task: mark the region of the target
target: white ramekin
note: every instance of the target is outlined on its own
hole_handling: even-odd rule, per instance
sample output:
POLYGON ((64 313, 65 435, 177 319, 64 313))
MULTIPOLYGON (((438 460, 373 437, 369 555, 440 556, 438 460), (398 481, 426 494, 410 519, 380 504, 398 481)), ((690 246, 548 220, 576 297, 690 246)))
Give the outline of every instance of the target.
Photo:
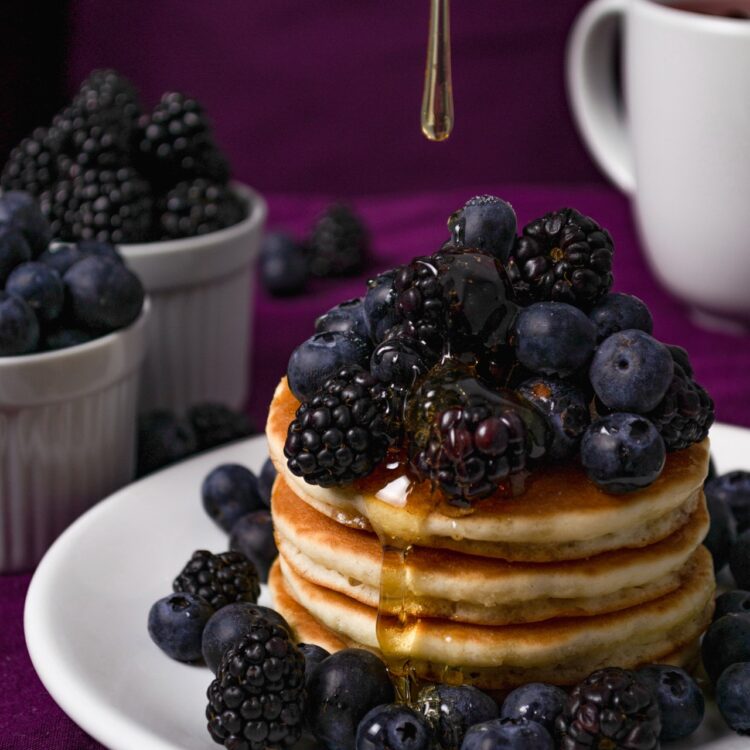
POLYGON ((78 516, 103 497, 133 480, 135 468, 135 445, 140 372, 147 346, 146 325, 150 306, 147 299, 140 317, 129 327, 87 343, 55 352, 0 358, 0 573, 32 568, 58 535, 78 516))
POLYGON ((119 246, 130 268, 139 276, 152 302, 152 313, 149 325, 149 349, 144 369, 140 404, 142 409, 163 407, 181 411, 200 401, 219 401, 237 409, 244 405, 249 385, 249 363, 254 259, 259 251, 267 210, 265 199, 248 187, 235 182, 234 189, 248 203, 248 217, 234 226, 206 235, 179 240, 119 246))

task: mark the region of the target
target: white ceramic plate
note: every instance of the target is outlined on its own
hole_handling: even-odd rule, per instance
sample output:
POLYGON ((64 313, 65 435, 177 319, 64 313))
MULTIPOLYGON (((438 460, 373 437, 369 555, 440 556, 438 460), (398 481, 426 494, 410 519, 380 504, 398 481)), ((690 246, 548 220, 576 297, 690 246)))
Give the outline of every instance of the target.
MULTIPOLYGON (((254 438, 200 456, 126 487, 85 514, 57 540, 37 569, 28 593, 25 612, 25 636, 36 671, 55 700, 74 721, 111 750, 209 750, 216 746, 205 731, 205 692, 212 677, 207 668, 180 664, 169 659, 150 641, 145 624, 150 604, 171 591, 171 581, 194 549, 225 550, 227 537, 203 514, 199 495, 202 478, 217 464, 236 461, 259 471, 267 452, 264 438, 254 438)), ((720 472, 749 466, 750 430, 720 425, 712 430, 713 452, 720 472)), ((728 731, 712 706, 700 731, 688 741, 666 746, 709 750, 749 750, 750 739, 739 737, 728 731)))

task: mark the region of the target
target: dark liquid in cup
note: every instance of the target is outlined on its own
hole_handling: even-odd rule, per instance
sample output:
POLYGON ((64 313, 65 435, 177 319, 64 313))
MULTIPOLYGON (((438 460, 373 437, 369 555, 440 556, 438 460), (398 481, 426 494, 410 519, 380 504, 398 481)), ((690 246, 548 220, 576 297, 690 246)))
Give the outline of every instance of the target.
POLYGON ((680 10, 709 15, 742 20, 750 20, 750 0, 682 0, 679 2, 673 3, 669 3, 670 6, 680 10))

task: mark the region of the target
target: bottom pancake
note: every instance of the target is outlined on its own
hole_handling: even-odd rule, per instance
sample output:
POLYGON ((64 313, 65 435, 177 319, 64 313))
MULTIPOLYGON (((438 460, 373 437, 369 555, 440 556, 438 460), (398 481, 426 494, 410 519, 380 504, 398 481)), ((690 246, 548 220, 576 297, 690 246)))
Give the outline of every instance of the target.
MULTIPOLYGON (((663 662, 690 667, 696 652, 698 639, 712 616, 714 587, 710 555, 701 547, 679 590, 645 605, 599 617, 563 619, 529 625, 496 628, 461 625, 439 620, 422 620, 410 642, 411 664, 421 678, 436 681, 451 681, 458 670, 467 682, 489 690, 504 690, 533 680, 565 685, 575 684, 597 668, 610 665, 634 668, 646 663, 663 662)), ((377 652, 376 611, 349 598, 305 581, 289 570, 282 572, 279 561, 274 567, 269 582, 277 609, 290 623, 300 640, 316 643, 332 651, 348 646, 364 647, 377 652)))

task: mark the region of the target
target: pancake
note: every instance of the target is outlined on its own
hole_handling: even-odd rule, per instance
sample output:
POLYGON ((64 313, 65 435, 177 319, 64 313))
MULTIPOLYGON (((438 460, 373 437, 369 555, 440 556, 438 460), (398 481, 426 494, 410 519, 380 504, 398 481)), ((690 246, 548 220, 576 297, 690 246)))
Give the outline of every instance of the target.
POLYGON ((453 548, 468 553, 506 559, 541 562, 582 558, 623 547, 645 547, 664 539, 685 524, 699 503, 709 458, 708 440, 668 455, 662 475, 648 488, 621 496, 608 494, 597 488, 576 464, 545 467, 529 475, 525 492, 517 497, 492 496, 478 503, 469 515, 445 503, 427 482, 411 482, 401 467, 390 468, 381 465, 368 477, 347 487, 324 488, 309 484, 289 471, 282 452, 287 431, 298 404, 283 378, 272 400, 267 426, 270 454, 277 469, 299 498, 345 525, 366 529, 375 527, 389 537, 428 547, 453 548))
MULTIPOLYGON (((686 525, 662 541, 640 550, 626 549, 605 553, 591 559, 552 563, 514 563, 462 554, 454 551, 414 547, 408 556, 409 614, 437 617, 464 622, 499 625, 515 622, 531 622, 552 618, 599 614, 625 608, 665 595, 679 586, 681 570, 705 536, 710 521, 702 501, 686 525)), ((342 526, 300 500, 280 476, 274 487, 272 503, 277 544, 287 566, 308 581, 346 595, 370 607, 378 607, 381 575, 382 549, 377 537, 372 533, 342 526)))
MULTIPOLYGON (((486 690, 504 692, 522 684, 535 681, 564 685, 574 685, 596 669, 606 666, 634 668, 650 663, 666 663, 692 670, 697 662, 700 635, 710 620, 713 609, 713 581, 710 562, 704 559, 707 554, 704 549, 695 579, 679 596, 660 600, 642 617, 642 624, 647 627, 649 622, 663 613, 662 623, 671 625, 661 635, 655 634, 650 638, 641 633, 632 613, 627 617, 633 630, 630 644, 627 637, 607 648, 586 648, 586 628, 579 633, 579 647, 573 651, 559 643, 556 648, 550 641, 539 645, 549 652, 547 660, 536 658, 519 665, 520 659, 505 650, 504 658, 492 659, 493 664, 464 666, 460 671, 460 680, 486 690), (696 593, 703 587, 703 596, 696 593)), ((288 621, 298 641, 316 644, 332 652, 348 647, 365 648, 381 655, 367 631, 374 629, 374 611, 334 593, 329 601, 337 610, 335 614, 357 622, 342 633, 314 615, 292 595, 277 561, 271 570, 269 584, 275 607, 288 621), (363 637, 360 641, 350 633, 357 631, 363 637)), ((421 678, 432 681, 457 682, 456 660, 452 655, 451 625, 441 634, 442 625, 438 624, 435 634, 444 651, 451 652, 449 661, 413 658, 411 665, 421 678)), ((534 652, 535 626, 526 626, 526 642, 534 652)), ((479 627, 478 646, 491 655, 491 645, 482 640, 479 627)), ((611 630, 618 616, 607 616, 611 630)))

